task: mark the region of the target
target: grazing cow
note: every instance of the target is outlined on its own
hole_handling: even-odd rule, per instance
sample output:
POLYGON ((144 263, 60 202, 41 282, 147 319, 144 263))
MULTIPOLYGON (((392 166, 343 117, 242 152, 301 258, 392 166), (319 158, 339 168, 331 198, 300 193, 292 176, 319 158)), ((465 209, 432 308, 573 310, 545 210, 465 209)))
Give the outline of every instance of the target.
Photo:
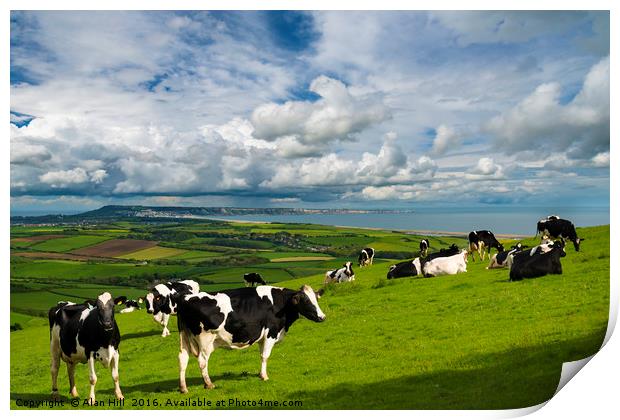
POLYGON ((468 250, 462 250, 459 254, 448 257, 438 257, 424 264, 423 269, 425 277, 431 277, 446 274, 451 275, 464 272, 467 272, 467 258, 468 250))
POLYGON ((360 253, 359 257, 358 258, 358 263, 359 267, 363 267, 368 265, 372 265, 375 252, 374 248, 364 248, 360 253))
POLYGON ((521 280, 525 278, 532 278, 544 276, 548 274, 562 274, 562 268, 560 258, 566 256, 565 250, 562 242, 558 241, 553 244, 551 251, 544 253, 537 253, 531 256, 527 255, 523 258, 514 261, 510 270, 510 281, 514 281, 521 280))
POLYGON ((474 254, 477 251, 481 261, 484 260, 485 252, 487 252, 490 260, 490 249, 495 247, 498 252, 503 252, 504 248, 495 237, 493 233, 487 230, 471 231, 468 236, 469 240, 469 246, 468 251, 471 253, 472 261, 475 261, 474 254))
POLYGON ((180 338, 179 366, 180 370, 179 385, 180 393, 187 393, 185 373, 190 353, 197 357, 204 381, 204 387, 210 389, 214 388, 208 373, 208 363, 211 353, 218 347, 233 349, 244 349, 255 343, 259 344, 262 362, 259 376, 263 380, 268 380, 267 361, 274 345, 282 339, 291 326, 301 315, 315 322, 325 321, 325 316, 318 304, 317 300, 323 294, 322 290, 316 292, 309 286, 305 285, 298 290, 293 290, 270 286, 259 286, 255 288, 240 288, 210 294, 204 292, 177 297, 178 303, 178 326, 180 338))
POLYGON ((387 279, 392 279, 404 277, 413 277, 423 273, 422 272, 420 258, 415 258, 415 259, 398 263, 394 265, 390 266, 389 270, 387 274, 387 279))
POLYGON ((355 276, 353 271, 351 262, 346 262, 342 268, 331 270, 326 272, 324 283, 327 284, 334 281, 339 283, 342 282, 349 282, 355 280, 355 276))
POLYGON ((427 262, 439 257, 447 257, 459 254, 460 250, 459 249, 455 244, 451 244, 450 248, 445 249, 443 248, 436 252, 429 254, 423 259, 421 260, 421 264, 423 265, 427 262))
POLYGON ((517 245, 513 245, 510 250, 497 253, 492 256, 489 265, 486 269, 501 268, 508 266, 509 257, 513 254, 519 252, 528 247, 527 245, 523 245, 519 242, 517 245))
POLYGON ((266 283, 258 273, 245 273, 243 277, 244 277, 244 280, 246 287, 253 287, 259 284, 264 285, 266 285, 266 283))
POLYGON ((114 318, 114 305, 121 301, 113 299, 110 293, 104 292, 94 301, 90 300, 82 304, 77 304, 70 302, 60 302, 49 310, 48 315, 50 330, 50 341, 52 392, 54 397, 58 396, 57 377, 61 359, 66 362, 71 396, 78 397, 74 375, 76 363, 88 363, 90 382, 89 404, 95 404, 95 385, 97 381, 97 376, 95 370, 95 361, 100 361, 105 367, 110 367, 115 388, 115 395, 118 400, 124 398, 120 388, 118 374, 120 334, 117 324, 114 318))
POLYGON ((170 315, 176 313, 176 305, 171 297, 175 295, 182 295, 190 293, 199 293, 199 284, 192 280, 184 280, 159 284, 152 288, 145 298, 147 313, 152 314, 155 321, 163 326, 162 337, 170 336, 170 333, 167 327, 170 315))
POLYGON ((141 310, 140 305, 143 301, 142 297, 137 300, 130 300, 125 298, 124 302, 125 308, 124 308, 119 312, 122 313, 128 313, 132 312, 136 310, 141 310))
POLYGON ((424 257, 423 258, 427 256, 429 247, 430 245, 430 241, 426 238, 421 240, 419 245, 420 249, 420 257, 424 257))
POLYGON ((540 233, 547 235, 552 238, 561 238, 572 242, 576 251, 579 251, 581 242, 585 240, 584 238, 578 238, 574 224, 570 220, 559 219, 554 219, 540 220, 537 224, 537 231, 536 236, 540 233))

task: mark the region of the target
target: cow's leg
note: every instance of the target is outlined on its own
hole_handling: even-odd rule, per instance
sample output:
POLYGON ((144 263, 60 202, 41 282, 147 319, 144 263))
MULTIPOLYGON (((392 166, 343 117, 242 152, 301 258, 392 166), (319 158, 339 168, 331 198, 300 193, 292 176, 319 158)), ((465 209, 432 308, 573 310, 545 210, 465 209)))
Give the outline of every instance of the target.
POLYGON ((207 389, 212 389, 216 386, 212 383, 208 373, 208 362, 211 354, 214 350, 214 343, 216 336, 215 334, 208 333, 202 332, 199 338, 200 346, 198 360, 204 382, 204 387, 207 389))
POLYGON ((91 354, 88 360, 89 373, 90 387, 89 399, 88 401, 89 405, 93 405, 95 402, 95 386, 97 382, 97 377, 95 369, 95 361, 94 356, 95 355, 91 354))
POLYGON ((267 361, 270 356, 271 351, 277 340, 277 339, 266 336, 260 343, 261 361, 261 367, 259 377, 264 381, 268 380, 267 367, 267 361))
POLYGON ((52 334, 50 345, 51 365, 50 365, 52 384, 52 394, 54 397, 58 396, 58 390, 57 381, 58 373, 60 362, 60 352, 61 352, 59 340, 57 340, 52 334))
POLYGON ((484 242, 480 241, 478 244, 478 252, 480 260, 481 261, 485 260, 484 259, 485 250, 485 246, 484 242))
POLYGON ((75 398, 79 396, 79 395, 76 388, 75 381, 75 363, 67 362, 67 371, 69 380, 70 388, 70 393, 73 398, 75 398))
POLYGON ((187 393, 188 391, 186 384, 186 379, 185 374, 188 363, 189 357, 189 344, 187 335, 185 332, 181 331, 179 335, 180 349, 178 357, 179 361, 179 391, 182 393, 187 393))
POLYGON ((111 373, 115 388, 115 397, 120 400, 123 400, 124 398, 120 388, 118 367, 119 365, 119 360, 120 356, 118 350, 115 350, 113 355, 111 359, 111 373))
POLYGON ((475 243, 471 242, 469 244, 468 254, 471 255, 472 259, 472 262, 475 262, 475 253, 477 250, 477 246, 475 243))
POLYGON ((161 324, 163 327, 162 337, 165 337, 170 335, 170 332, 167 327, 169 321, 170 315, 168 314, 162 314, 162 319, 161 324))

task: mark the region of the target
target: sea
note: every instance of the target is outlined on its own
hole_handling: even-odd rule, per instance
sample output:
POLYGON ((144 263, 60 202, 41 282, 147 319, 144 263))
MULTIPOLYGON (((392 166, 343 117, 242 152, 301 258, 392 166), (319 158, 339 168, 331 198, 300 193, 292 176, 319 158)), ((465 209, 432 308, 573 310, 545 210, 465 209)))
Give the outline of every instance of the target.
POLYGON ((558 207, 554 208, 538 207, 497 207, 481 208, 469 207, 467 208, 425 208, 407 212, 396 213, 330 214, 296 215, 264 215, 218 216, 213 219, 226 220, 295 223, 307 223, 327 225, 419 231, 446 232, 469 232, 473 230, 490 230, 497 234, 533 236, 536 232, 536 225, 539 220, 553 214, 572 221, 578 227, 605 225, 610 224, 610 212, 608 207, 558 207))

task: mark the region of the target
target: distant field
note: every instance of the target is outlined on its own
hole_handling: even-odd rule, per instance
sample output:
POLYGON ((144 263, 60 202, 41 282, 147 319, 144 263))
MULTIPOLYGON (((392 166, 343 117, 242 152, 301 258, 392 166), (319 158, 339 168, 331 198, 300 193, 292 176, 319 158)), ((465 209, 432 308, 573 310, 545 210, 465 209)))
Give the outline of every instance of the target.
POLYGON ((335 259, 335 257, 331 257, 309 256, 299 256, 297 257, 292 257, 274 258, 269 261, 274 262, 287 262, 308 261, 324 261, 331 260, 335 259))
MULTIPOLYGON (((16 252, 11 255, 18 257, 22 257, 42 259, 55 259, 66 260, 85 261, 89 260, 98 259, 98 257, 93 257, 83 256, 65 253, 41 252, 16 252)), ((101 260, 105 260, 102 257, 101 260)))
POLYGON ((185 250, 172 248, 167 248, 158 246, 154 246, 154 247, 143 249, 142 250, 118 256, 118 258, 126 259, 149 260, 172 257, 177 256, 186 252, 185 250))
POLYGON ((29 248, 36 251, 47 252, 53 251, 56 252, 66 252, 98 243, 105 241, 110 238, 102 236, 74 235, 76 236, 68 236, 60 238, 46 240, 46 241, 34 245, 29 248))
POLYGON ((22 242, 38 242, 45 241, 51 239, 62 238, 66 236, 64 235, 36 235, 38 236, 18 237, 11 239, 11 243, 22 242))
POLYGON ((97 245, 80 249, 74 252, 79 255, 110 257, 115 257, 137 251, 142 249, 149 248, 156 246, 158 242, 145 240, 123 239, 112 239, 97 245))

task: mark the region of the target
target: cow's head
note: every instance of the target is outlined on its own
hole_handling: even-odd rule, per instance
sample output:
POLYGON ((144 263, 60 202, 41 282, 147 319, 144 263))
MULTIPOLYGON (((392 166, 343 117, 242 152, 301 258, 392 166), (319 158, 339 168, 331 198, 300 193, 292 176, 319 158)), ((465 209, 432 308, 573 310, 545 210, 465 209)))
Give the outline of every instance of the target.
POLYGON ((107 331, 110 331, 114 329, 115 322, 114 319, 114 307, 116 304, 123 303, 126 298, 122 297, 115 299, 114 300, 109 292, 105 292, 98 296, 94 306, 97 310, 97 316, 99 324, 107 331))
POLYGON ((586 239, 577 237, 575 241, 573 241, 574 246, 576 251, 580 251, 580 243, 586 239))
POLYGON ((157 285, 147 294, 145 298, 146 306, 147 313, 151 314, 156 315, 161 312, 166 313, 171 313, 173 308, 172 307, 172 303, 170 297, 170 290, 164 285, 157 285))
POLYGON ((559 240, 554 242, 552 246, 552 250, 555 249, 559 249, 560 251, 560 255, 561 257, 565 257, 566 255, 565 248, 565 244, 564 240, 560 238, 559 240))
POLYGON ((465 263, 467 263, 468 259, 467 261, 468 255, 468 251, 467 249, 463 249, 461 252, 463 256, 465 263))
POLYGON ((343 267, 345 267, 347 276, 351 277, 354 273, 353 274, 352 263, 349 261, 344 264, 343 263, 343 267))
POLYGON ((326 317, 318 304, 318 299, 323 295, 323 289, 315 291, 309 285, 304 285, 293 295, 292 300, 293 305, 296 307, 298 312, 305 317, 315 322, 320 322, 324 321, 326 317))

